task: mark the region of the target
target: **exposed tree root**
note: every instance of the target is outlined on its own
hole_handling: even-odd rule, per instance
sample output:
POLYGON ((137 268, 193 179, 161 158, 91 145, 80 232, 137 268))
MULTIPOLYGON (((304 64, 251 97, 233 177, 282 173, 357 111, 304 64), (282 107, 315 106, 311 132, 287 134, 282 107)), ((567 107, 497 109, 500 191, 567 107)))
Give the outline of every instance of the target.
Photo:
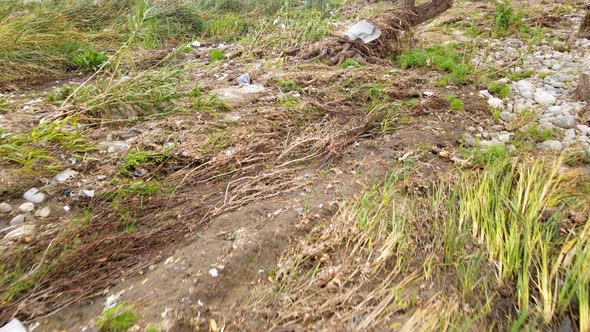
POLYGON ((299 48, 287 51, 287 55, 293 56, 297 56, 304 60, 310 61, 319 60, 325 62, 330 65, 340 64, 347 59, 354 59, 362 64, 371 63, 379 63, 381 59, 391 54, 394 54, 403 48, 404 44, 408 44, 412 42, 411 33, 412 24, 409 19, 409 15, 395 6, 389 6, 380 12, 379 16, 371 20, 371 23, 375 25, 382 33, 380 37, 376 40, 366 44, 358 40, 352 41, 346 37, 340 36, 331 36, 321 42, 311 45, 307 48, 303 49, 299 48))

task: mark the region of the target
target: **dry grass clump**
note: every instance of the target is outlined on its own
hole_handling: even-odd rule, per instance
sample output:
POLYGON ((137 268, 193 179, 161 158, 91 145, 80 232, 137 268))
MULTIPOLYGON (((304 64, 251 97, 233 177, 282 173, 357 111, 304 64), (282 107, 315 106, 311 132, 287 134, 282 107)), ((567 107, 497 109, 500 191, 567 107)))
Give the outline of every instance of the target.
POLYGON ((484 170, 464 173, 455 184, 440 183, 425 197, 403 190, 409 186, 400 174, 389 177, 384 185, 374 187, 355 199, 346 203, 330 223, 316 228, 294 249, 283 257, 272 275, 272 289, 257 290, 253 312, 274 312, 270 315, 261 314, 268 327, 303 327, 313 329, 378 330, 390 327, 407 331, 467 330, 483 326, 505 329, 544 329, 555 326, 567 315, 583 330, 590 328, 588 317, 590 306, 588 299, 589 280, 587 263, 590 250, 590 217, 574 222, 566 216, 568 209, 579 205, 580 199, 588 204, 588 197, 580 198, 580 189, 571 188, 572 181, 590 181, 577 173, 559 174, 563 159, 552 161, 516 161, 502 160, 484 170))

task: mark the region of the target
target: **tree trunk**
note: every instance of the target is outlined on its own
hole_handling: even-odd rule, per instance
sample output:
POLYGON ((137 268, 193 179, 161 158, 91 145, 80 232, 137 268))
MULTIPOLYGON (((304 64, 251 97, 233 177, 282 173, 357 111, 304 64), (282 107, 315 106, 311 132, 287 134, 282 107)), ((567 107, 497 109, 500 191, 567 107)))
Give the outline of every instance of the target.
POLYGON ((417 25, 422 23, 441 14, 452 7, 453 0, 432 0, 426 3, 416 6, 415 4, 416 0, 400 0, 400 7, 404 10, 408 12, 408 17, 412 26, 417 25))
POLYGON ((579 37, 584 38, 590 38, 590 8, 586 13, 585 17, 582 22, 579 33, 579 37))

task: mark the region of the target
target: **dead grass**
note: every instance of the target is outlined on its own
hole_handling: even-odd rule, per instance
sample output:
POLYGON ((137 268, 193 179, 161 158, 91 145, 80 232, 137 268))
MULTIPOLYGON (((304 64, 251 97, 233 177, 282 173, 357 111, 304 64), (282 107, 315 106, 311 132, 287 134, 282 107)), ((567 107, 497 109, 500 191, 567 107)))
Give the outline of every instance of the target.
MULTIPOLYGON (((283 256, 270 276, 272 284, 258 288, 246 312, 254 312, 265 328, 297 328, 317 330, 378 330, 390 328, 408 331, 472 330, 484 327, 494 329, 526 328, 541 329, 556 326, 564 315, 579 317, 580 328, 585 329, 588 306, 585 294, 578 291, 587 289, 587 279, 580 264, 584 261, 588 244, 586 228, 590 226, 590 217, 584 224, 574 224, 560 218, 560 213, 577 204, 580 199, 570 186, 570 181, 588 181, 574 172, 562 177, 555 173, 562 160, 552 161, 534 161, 524 160, 513 165, 500 163, 480 172, 466 172, 455 185, 440 181, 426 196, 412 190, 411 173, 399 172, 390 176, 382 186, 374 186, 343 205, 337 215, 328 223, 318 226, 293 249, 283 256), (545 215, 552 208, 552 217, 545 215)), ((231 324, 248 324, 248 320, 234 319, 231 324)))

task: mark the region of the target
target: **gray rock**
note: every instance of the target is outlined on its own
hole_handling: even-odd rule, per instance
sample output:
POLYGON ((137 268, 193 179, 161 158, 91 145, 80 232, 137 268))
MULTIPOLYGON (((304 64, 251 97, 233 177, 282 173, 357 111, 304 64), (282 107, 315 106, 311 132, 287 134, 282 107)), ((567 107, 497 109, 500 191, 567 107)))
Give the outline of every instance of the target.
POLYGON ((575 125, 575 120, 574 116, 570 115, 563 115, 555 118, 552 122, 555 126, 562 128, 567 129, 573 128, 575 125))
POLYGON ((472 147, 476 146, 476 139, 470 134, 469 133, 465 133, 463 136, 463 140, 466 145, 470 147, 472 147))
POLYGON ((500 113, 500 119, 506 122, 510 122, 515 119, 516 119, 516 115, 512 113, 507 111, 504 111, 500 113))
POLYGON ((32 212, 35 208, 34 204, 31 202, 27 202, 22 204, 18 207, 19 211, 20 211, 24 213, 32 212))
POLYGON ((46 198, 45 194, 39 191, 39 189, 35 188, 31 188, 23 194, 23 198, 30 202, 34 203, 39 204, 44 202, 46 198))
POLYGON ((24 223, 25 219, 25 215, 21 214, 18 215, 16 215, 10 222, 11 227, 12 226, 17 225, 24 223))
POLYGON ((550 106, 554 104, 555 104, 556 100, 557 100, 553 95, 546 91, 540 90, 534 94, 534 100, 541 105, 546 106, 550 106))
POLYGON ((19 227, 8 233, 8 234, 3 238, 8 240, 13 239, 17 239, 22 238, 27 236, 31 236, 33 235, 35 230, 35 226, 33 225, 23 225, 19 227))
POLYGON ((39 218, 46 218, 51 214, 51 210, 50 207, 44 207, 36 211, 35 212, 35 216, 39 218))
POLYGON ((0 213, 10 213, 12 210, 12 206, 9 204, 5 202, 1 202, 3 203, 0 203, 0 213))
POLYGON ((502 143, 508 143, 510 140, 510 134, 508 133, 504 134, 502 134, 498 135, 497 139, 502 143))
POLYGON ((567 129, 565 133, 564 140, 570 141, 574 139, 575 139, 576 135, 575 130, 573 129, 567 129))
POLYGON ((561 142, 554 140, 548 140, 538 144, 537 143, 537 147, 542 150, 547 151, 553 151, 558 152, 562 150, 563 150, 563 146, 561 142))

